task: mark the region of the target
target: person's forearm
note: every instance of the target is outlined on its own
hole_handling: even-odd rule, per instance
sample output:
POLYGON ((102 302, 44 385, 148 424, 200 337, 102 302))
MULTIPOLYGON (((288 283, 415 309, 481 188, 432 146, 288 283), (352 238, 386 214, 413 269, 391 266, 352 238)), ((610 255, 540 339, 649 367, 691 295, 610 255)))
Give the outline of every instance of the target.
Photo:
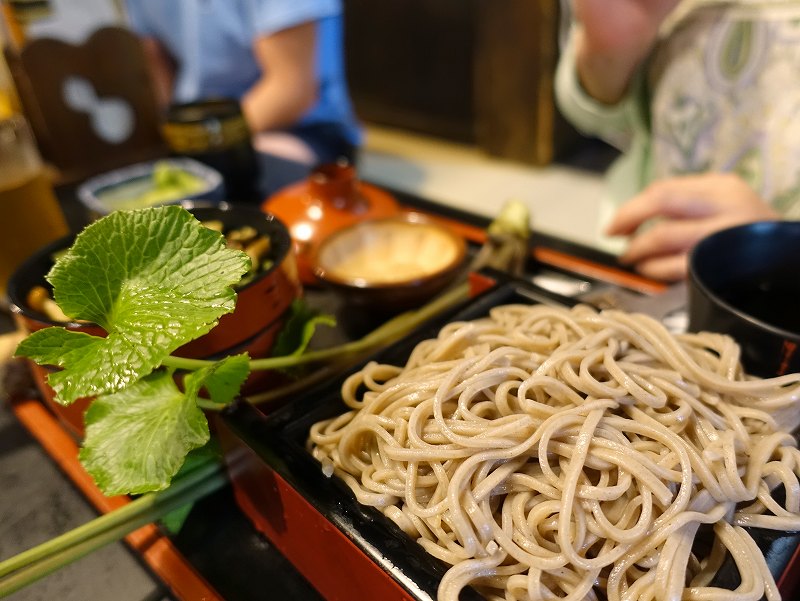
POLYGON ((648 56, 657 40, 661 26, 670 13, 680 4, 681 0, 573 0, 574 15, 576 22, 576 67, 579 80, 587 93, 602 103, 614 105, 624 97, 638 69, 648 56))
POLYGON ((295 123, 312 106, 316 99, 316 91, 311 82, 295 81, 279 81, 267 77, 258 82, 243 97, 241 103, 243 113, 250 129, 253 133, 289 126, 295 123))
POLYGON ((242 109, 251 132, 255 133, 293 125, 312 107, 317 97, 317 79, 315 73, 316 27, 315 22, 307 22, 272 34, 259 37, 253 43, 254 54, 262 68, 263 75, 244 95, 241 100, 242 109))

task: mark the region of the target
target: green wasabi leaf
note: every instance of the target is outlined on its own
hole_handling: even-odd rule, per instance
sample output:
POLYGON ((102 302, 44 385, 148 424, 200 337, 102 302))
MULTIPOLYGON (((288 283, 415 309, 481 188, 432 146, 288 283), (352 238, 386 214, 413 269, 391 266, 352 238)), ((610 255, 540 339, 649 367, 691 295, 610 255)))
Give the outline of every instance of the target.
POLYGON ((232 288, 248 270, 250 261, 245 253, 227 248, 222 235, 204 227, 182 207, 173 205, 111 214, 86 227, 66 254, 59 258, 47 277, 54 287, 54 299, 68 316, 97 323, 108 333, 107 338, 87 340, 71 332, 34 335, 18 348, 17 354, 65 368, 51 375, 49 381, 61 403, 68 404, 78 398, 120 391, 160 365, 165 357, 184 344, 206 333, 215 326, 222 315, 234 311, 235 294, 232 288))
POLYGON ((105 339, 80 332, 69 331, 59 327, 50 327, 35 332, 20 343, 15 352, 15 356, 22 356, 30 358, 40 365, 56 365, 65 369, 47 375, 48 382, 57 392, 56 401, 66 405, 81 397, 90 397, 102 393, 111 388, 112 381, 106 381, 106 377, 117 377, 118 370, 105 370, 104 366, 112 364, 118 355, 105 339))
POLYGON ((180 392, 170 371, 156 371, 118 393, 97 397, 85 414, 86 434, 80 454, 81 463, 105 495, 136 494, 165 489, 182 465, 188 452, 205 444, 211 438, 206 417, 196 404, 196 398, 180 392))
POLYGON ((188 453, 182 466, 177 474, 177 478, 181 478, 185 477, 198 469, 202 469, 214 464, 221 464, 223 460, 223 451, 218 440, 211 438, 207 444, 188 453))
POLYGON ((167 487, 184 462, 189 452, 205 444, 210 437, 207 420, 197 404, 201 389, 206 389, 215 403, 227 404, 235 398, 249 373, 249 357, 245 354, 228 357, 187 375, 184 381, 185 391, 181 391, 176 384, 171 370, 163 370, 152 373, 123 391, 98 397, 85 414, 86 434, 80 456, 82 464, 105 494, 134 494, 160 490, 167 487))
POLYGON ((181 506, 173 510, 161 518, 160 522, 163 528, 169 533, 176 536, 180 531, 188 518, 195 504, 192 502, 181 506))
POLYGON ((197 370, 187 375, 184 382, 187 395, 196 398, 200 395, 200 390, 204 387, 210 396, 213 402, 223 405, 230 403, 239 393, 242 385, 249 375, 250 369, 248 353, 227 357, 209 366, 197 370))
POLYGON ((15 352, 15 356, 22 356, 30 358, 40 365, 54 365, 63 367, 73 365, 77 362, 96 345, 101 344, 103 339, 86 333, 69 331, 59 327, 50 327, 36 331, 21 341, 15 352))

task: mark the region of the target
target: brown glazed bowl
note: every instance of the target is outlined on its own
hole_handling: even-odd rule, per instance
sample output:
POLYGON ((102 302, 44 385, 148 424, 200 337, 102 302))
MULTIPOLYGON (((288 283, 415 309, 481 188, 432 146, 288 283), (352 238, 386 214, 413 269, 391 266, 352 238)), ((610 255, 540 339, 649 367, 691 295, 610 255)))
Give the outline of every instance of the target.
POLYGON ((741 346, 743 367, 749 373, 766 378, 800 371, 800 241, 800 220, 754 223, 733 227, 713 234, 699 242, 690 254, 688 282, 689 298, 689 330, 694 331, 714 331, 732 336, 741 346))
POLYGON ((391 312, 418 307, 452 282, 461 271, 466 257, 466 244, 463 238, 444 226, 433 222, 416 213, 406 213, 396 216, 362 221, 335 232, 322 241, 313 258, 314 273, 321 282, 343 294, 347 302, 381 313, 391 312))
MULTIPOLYGON (((234 312, 223 316, 216 327, 203 336, 179 348, 174 354, 190 358, 214 359, 247 351, 253 358, 269 356, 278 333, 287 319, 292 302, 302 295, 289 234, 283 223, 273 216, 265 214, 256 206, 190 201, 182 205, 201 221, 221 220, 226 230, 248 224, 270 238, 272 245, 269 255, 274 264, 237 289, 237 302, 234 312)), ((91 323, 70 323, 55 321, 31 308, 27 300, 29 291, 37 285, 50 289, 45 277, 54 263, 54 254, 71 246, 75 236, 70 235, 40 249, 19 267, 9 280, 8 293, 12 311, 19 327, 30 333, 46 327, 58 326, 99 336, 107 334, 98 325, 91 323)), ((46 377, 50 370, 30 362, 36 383, 45 401, 71 432, 79 436, 83 435, 83 414, 91 399, 80 399, 67 407, 54 402, 52 389, 47 385, 46 377)), ((244 395, 260 391, 280 377, 272 372, 253 372, 243 388, 244 395)))

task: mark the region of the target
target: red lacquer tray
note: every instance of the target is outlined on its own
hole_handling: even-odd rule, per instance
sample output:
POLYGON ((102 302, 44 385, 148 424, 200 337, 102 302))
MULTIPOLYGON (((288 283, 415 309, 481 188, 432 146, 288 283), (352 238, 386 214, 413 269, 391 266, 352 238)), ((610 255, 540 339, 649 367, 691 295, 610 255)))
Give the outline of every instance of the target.
MULTIPOLYGON (((238 499, 235 503, 231 489, 197 504, 179 535, 167 535, 155 524, 132 533, 126 540, 179 600, 207 600, 247 601, 263 598, 264 590, 276 591, 276 579, 291 581, 291 593, 281 593, 288 598, 316 600, 320 597, 303 578, 298 577, 282 555, 286 555, 316 588, 330 598, 413 599, 408 590, 420 587, 416 582, 396 583, 365 567, 375 561, 354 550, 353 538, 339 527, 333 525, 322 510, 294 487, 290 478, 271 467, 253 449, 259 445, 231 435, 230 426, 223 426, 221 434, 227 442, 230 472, 238 499), (363 587, 353 594, 354 573, 363 575, 363 587), (304 557, 314 557, 315 570, 310 570, 304 557), (320 535, 323 542, 317 546, 313 543, 320 535)), ((647 296, 660 294, 666 286, 646 279, 616 265, 615 257, 537 232, 531 251, 530 270, 580 276, 583 280, 615 286, 647 296)), ((78 464, 76 440, 39 400, 16 401, 13 411, 91 504, 104 513, 130 501, 125 497, 105 498, 78 464)), ((394 193, 404 207, 425 213, 463 235, 475 248, 485 240, 486 218, 448 208, 400 192, 394 193)), ((378 324, 380 319, 351 315, 323 290, 309 290, 306 298, 327 312, 335 310, 342 326, 334 335, 336 343, 378 324)), ((260 419, 288 398, 251 413, 260 419)))

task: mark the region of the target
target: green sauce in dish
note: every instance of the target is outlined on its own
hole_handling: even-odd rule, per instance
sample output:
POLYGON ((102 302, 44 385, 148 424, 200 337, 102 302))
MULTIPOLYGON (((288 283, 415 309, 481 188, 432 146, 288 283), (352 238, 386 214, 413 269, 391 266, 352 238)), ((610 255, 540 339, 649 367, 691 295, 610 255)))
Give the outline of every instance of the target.
POLYGON ((126 210, 153 206, 172 202, 186 198, 202 191, 206 185, 205 180, 168 162, 164 161, 156 163, 152 175, 114 186, 101 192, 99 196, 101 201, 108 206, 109 210, 126 210))

